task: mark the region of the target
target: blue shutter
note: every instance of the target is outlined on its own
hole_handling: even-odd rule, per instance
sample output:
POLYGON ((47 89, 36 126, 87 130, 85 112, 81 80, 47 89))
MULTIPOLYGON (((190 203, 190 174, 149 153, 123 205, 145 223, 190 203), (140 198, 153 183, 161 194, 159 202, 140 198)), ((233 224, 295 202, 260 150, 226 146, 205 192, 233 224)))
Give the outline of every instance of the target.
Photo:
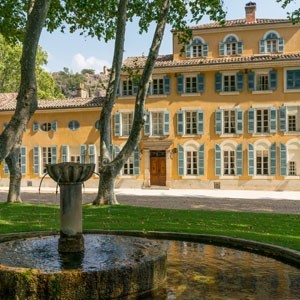
POLYGON ((279 107, 279 131, 284 132, 286 132, 286 106, 283 106, 283 105, 279 107))
POLYGON ((135 149, 133 154, 134 158, 133 164, 134 162, 133 170, 133 174, 137 176, 138 175, 140 174, 140 155, 139 148, 138 145, 135 149))
POLYGON ((240 72, 237 72, 236 75, 236 80, 237 84, 236 87, 237 91, 243 91, 244 85, 244 73, 240 72))
POLYGON ((275 70, 273 70, 269 72, 270 82, 270 90, 276 90, 277 88, 277 71, 275 70))
POLYGON ((263 39, 262 38, 259 42, 259 53, 265 53, 265 40, 263 39))
POLYGON ((170 113, 168 111, 164 111, 163 116, 164 125, 163 130, 163 135, 169 135, 170 133, 170 113))
POLYGON ((222 74, 220 73, 216 73, 215 76, 215 91, 218 92, 222 92, 222 74))
POLYGON ((254 176, 254 160, 255 162, 254 157, 254 145, 250 143, 248 143, 248 175, 250 176, 254 176))
POLYGON ((94 144, 90 144, 89 143, 88 148, 89 162, 92 163, 96 164, 95 163, 96 147, 94 144))
POLYGON ((191 56, 191 44, 190 44, 186 46, 186 58, 190 58, 191 56))
POLYGON ((204 151, 205 146, 203 145, 205 144, 203 144, 199 146, 198 153, 198 174, 199 176, 203 176, 204 174, 205 168, 204 170, 205 166, 204 151))
POLYGON ((21 172, 22 174, 26 174, 27 165, 26 158, 26 148, 25 146, 21 146, 20 149, 21 166, 21 172))
POLYGON ((57 131, 58 123, 57 121, 53 121, 51 124, 51 128, 55 133, 57 131))
POLYGON ((33 124, 33 132, 37 132, 39 130, 39 126, 38 122, 34 121, 33 124))
POLYGON ((80 161, 81 163, 85 163, 86 161, 86 146, 87 145, 84 144, 80 145, 80 161))
POLYGON ((203 134, 204 130, 204 111, 202 110, 197 110, 197 134, 200 135, 198 134, 203 134))
POLYGON ((177 134, 180 135, 184 135, 184 126, 185 112, 181 110, 177 111, 177 134))
POLYGON ((202 51, 203 55, 201 56, 206 57, 208 56, 208 44, 203 44, 202 47, 203 50, 202 51))
POLYGON ((279 38, 278 41, 278 52, 284 52, 284 39, 283 38, 279 38))
POLYGON ((203 74, 198 74, 197 77, 197 89, 199 93, 203 93, 205 88, 205 78, 203 74))
POLYGON ((276 144, 275 142, 271 144, 270 149, 270 175, 276 175, 276 161, 277 163, 276 158, 276 144))
POLYGON ((286 81, 287 81, 286 86, 287 89, 293 89, 294 87, 294 76, 295 74, 296 76, 295 71, 291 70, 287 70, 286 73, 286 78, 287 76, 286 81))
POLYGON ((269 108, 270 124, 270 133, 276 133, 277 125, 277 111, 275 107, 271 107, 269 108))
POLYGON ((248 133, 254 133, 255 129, 255 110, 254 108, 250 108, 248 111, 248 133))
POLYGON ((222 110, 220 109, 216 109, 215 114, 215 130, 216 134, 222 134, 222 110))
POLYGON ((145 112, 145 120, 146 118, 144 125, 144 134, 145 136, 149 136, 150 134, 150 112, 145 112))
POLYGON ((224 56, 225 54, 225 46, 223 42, 220 42, 219 45, 219 56, 224 56))
POLYGON ((51 162, 52 164, 56 164, 57 162, 57 146, 52 146, 51 149, 51 162))
POLYGON ((178 77, 177 75, 177 93, 181 94, 184 93, 184 77, 183 75, 179 75, 178 77))
POLYGON ((133 95, 136 95, 138 90, 138 86, 139 82, 137 78, 134 78, 132 82, 133 84, 133 95))
POLYGON ((243 132, 243 110, 239 108, 238 107, 235 111, 236 115, 236 133, 238 134, 242 134, 243 132))
POLYGON ((221 149, 220 145, 216 144, 215 145, 215 176, 221 176, 221 149))
POLYGON ((116 112, 114 115, 114 132, 115 136, 120 136, 121 134, 121 116, 120 112, 116 112))
POLYGON ((164 76, 164 94, 170 94, 170 77, 166 76, 164 76))
POLYGON ((254 91, 255 89, 255 73, 253 72, 248 72, 248 90, 250 91, 254 91))
POLYGON ((281 143, 280 144, 280 175, 282 176, 286 176, 287 174, 287 148, 285 144, 281 143))
POLYGON ((63 145, 61 146, 62 156, 62 162, 68 162, 69 152, 69 146, 67 145, 63 145))
POLYGON ((242 143, 241 143, 237 145, 236 152, 236 172, 237 176, 242 176, 243 174, 243 154, 242 143))
POLYGON ((34 146, 33 151, 33 160, 34 174, 38 174, 40 173, 39 154, 40 154, 39 152, 39 148, 38 146, 34 146))
POLYGON ((184 176, 184 149, 182 145, 178 144, 178 175, 180 176, 184 176))
POLYGON ((239 41, 237 44, 238 46, 237 51, 238 55, 242 55, 243 51, 243 42, 239 41))

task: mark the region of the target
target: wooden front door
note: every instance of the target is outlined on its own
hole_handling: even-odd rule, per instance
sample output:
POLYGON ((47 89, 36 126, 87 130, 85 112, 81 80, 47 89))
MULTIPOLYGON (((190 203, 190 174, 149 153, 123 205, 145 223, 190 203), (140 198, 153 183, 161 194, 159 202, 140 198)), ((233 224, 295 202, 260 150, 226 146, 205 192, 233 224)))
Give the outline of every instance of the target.
POLYGON ((165 151, 150 151, 150 184, 152 185, 165 186, 166 184, 166 155, 165 151))

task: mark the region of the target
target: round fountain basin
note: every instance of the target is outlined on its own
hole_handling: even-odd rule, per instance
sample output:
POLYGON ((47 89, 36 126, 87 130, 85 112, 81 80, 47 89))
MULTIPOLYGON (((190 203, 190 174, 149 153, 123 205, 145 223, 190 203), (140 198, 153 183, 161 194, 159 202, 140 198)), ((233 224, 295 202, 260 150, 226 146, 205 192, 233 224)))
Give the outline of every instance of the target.
POLYGON ((16 240, 0 243, 0 299, 90 299, 135 299, 139 297, 149 295, 164 285, 166 277, 166 249, 161 243, 140 238, 99 235, 84 235, 84 252, 70 253, 59 253, 57 249, 58 241, 57 236, 16 240))

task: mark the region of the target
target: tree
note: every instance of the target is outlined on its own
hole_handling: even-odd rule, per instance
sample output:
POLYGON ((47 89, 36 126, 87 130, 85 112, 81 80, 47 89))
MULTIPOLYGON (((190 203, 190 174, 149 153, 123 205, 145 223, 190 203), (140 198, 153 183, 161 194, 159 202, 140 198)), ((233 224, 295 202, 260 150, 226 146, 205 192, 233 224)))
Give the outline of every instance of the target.
POLYGON ((93 69, 82 69, 81 72, 82 75, 89 74, 94 75, 95 74, 95 70, 93 69))

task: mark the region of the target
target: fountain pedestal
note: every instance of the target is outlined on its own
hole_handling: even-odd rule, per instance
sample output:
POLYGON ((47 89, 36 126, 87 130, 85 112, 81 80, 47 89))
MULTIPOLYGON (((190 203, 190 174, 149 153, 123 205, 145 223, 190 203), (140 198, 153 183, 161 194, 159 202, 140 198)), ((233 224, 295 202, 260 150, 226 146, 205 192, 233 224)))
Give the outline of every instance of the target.
POLYGON ((60 187, 60 237, 58 247, 59 252, 65 253, 80 252, 84 250, 84 242, 82 232, 82 183, 87 180, 92 176, 95 166, 94 164, 64 163, 58 164, 50 164, 46 165, 47 171, 52 179, 57 182, 60 187))

